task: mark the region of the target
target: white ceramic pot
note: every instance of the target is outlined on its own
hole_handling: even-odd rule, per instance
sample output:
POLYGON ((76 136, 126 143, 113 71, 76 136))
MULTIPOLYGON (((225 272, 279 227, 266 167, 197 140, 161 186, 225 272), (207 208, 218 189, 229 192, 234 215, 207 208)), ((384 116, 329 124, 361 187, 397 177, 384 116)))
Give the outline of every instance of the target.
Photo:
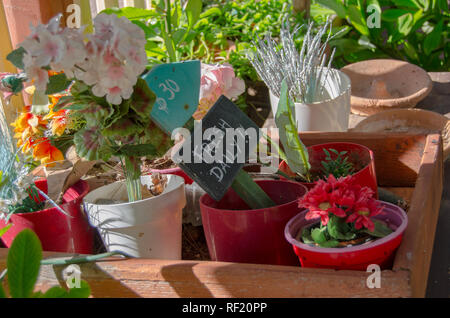
MULTIPOLYGON (((133 257, 159 259, 167 259, 177 260, 181 259, 182 241, 182 211, 186 203, 184 179, 174 175, 167 175, 168 183, 164 192, 158 196, 130 203, 111 204, 105 205, 95 203, 100 199, 108 199, 116 201, 128 201, 125 181, 118 182, 101 187, 88 194, 84 199, 84 208, 91 224, 97 228, 108 251, 121 251, 133 257)), ((143 184, 151 184, 151 176, 144 176, 140 179, 143 184)))
MULTIPOLYGON (((299 132, 308 131, 316 131, 343 132, 348 130, 350 112, 351 86, 351 82, 348 76, 339 70, 331 69, 333 76, 328 76, 325 84, 325 88, 322 101, 309 104, 295 103, 295 116, 299 132), (333 77, 340 79, 338 85, 331 83, 333 77)), ((279 98, 270 90, 270 98, 272 110, 275 117, 278 106, 279 98)))

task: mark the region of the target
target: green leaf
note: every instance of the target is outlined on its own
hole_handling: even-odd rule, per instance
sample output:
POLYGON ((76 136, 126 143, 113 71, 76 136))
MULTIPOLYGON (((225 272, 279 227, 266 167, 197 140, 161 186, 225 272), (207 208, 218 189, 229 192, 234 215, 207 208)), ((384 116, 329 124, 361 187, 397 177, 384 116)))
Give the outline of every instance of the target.
POLYGON ((77 132, 74 136, 74 143, 76 148, 77 154, 81 157, 91 161, 98 160, 102 160, 106 161, 112 156, 111 149, 107 145, 106 139, 104 137, 100 132, 97 127, 87 127, 77 132))
POLYGON ((399 17, 404 15, 408 13, 412 13, 413 12, 412 10, 398 9, 389 9, 384 11, 383 11, 381 16, 382 20, 390 22, 396 22, 399 17))
POLYGON ((329 235, 333 238, 339 240, 350 240, 355 238, 357 234, 350 232, 351 228, 345 221, 344 219, 333 215, 331 215, 329 219, 329 221, 327 225, 329 235))
POLYGON ((12 224, 9 224, 7 225, 1 229, 0 230, 0 237, 1 237, 11 228, 12 224))
POLYGON ((192 29, 199 18, 201 13, 203 4, 201 0, 188 0, 186 7, 186 12, 188 19, 188 23, 189 29, 192 29))
POLYGON ((339 245, 339 241, 335 240, 329 240, 324 242, 320 244, 319 243, 320 247, 329 248, 333 248, 339 245))
POLYGON ((74 288, 70 289, 68 293, 67 298, 87 298, 90 296, 91 292, 90 286, 89 285, 86 281, 82 280, 81 280, 80 284, 80 288, 74 288))
POLYGON ((334 11, 340 18, 345 19, 346 15, 347 15, 347 11, 345 7, 340 0, 317 0, 316 2, 323 6, 328 8, 334 11))
POLYGON ((40 266, 40 262, 42 258, 42 249, 40 241, 34 232, 29 229, 25 229, 17 235, 13 242, 9 251, 7 260, 8 278, 10 293, 13 298, 27 298, 31 296, 39 273, 40 266))
POLYGON ((413 26, 413 20, 414 22, 413 15, 410 13, 408 13, 398 18, 397 23, 398 21, 398 32, 402 35, 406 37, 410 32, 413 26))
POLYGON ((304 176, 308 174, 311 167, 309 161, 308 151, 304 144, 300 140, 292 109, 294 106, 288 95, 288 88, 285 80, 283 80, 282 85, 279 103, 275 119, 276 124, 279 129, 280 140, 283 145, 288 165, 293 172, 304 176))
POLYGON ((19 49, 14 50, 10 53, 6 57, 8 61, 9 61, 16 67, 23 70, 24 68, 23 58, 26 52, 26 50, 22 47, 17 48, 19 49))
POLYGON ((308 244, 313 244, 315 243, 311 235, 311 229, 309 228, 304 228, 302 231, 302 239, 303 243, 308 244))
POLYGON ((114 149, 114 154, 117 156, 142 157, 147 156, 155 156, 158 154, 157 150, 155 146, 151 144, 141 144, 139 145, 125 145, 118 147, 114 149))
POLYGON ((413 8, 417 9, 421 7, 420 6, 417 0, 390 0, 398 7, 406 7, 413 8))
POLYGON ((152 111, 153 106, 156 100, 156 96, 152 90, 151 90, 146 81, 140 78, 134 88, 134 92, 131 99, 130 108, 135 111, 138 116, 146 122, 150 122, 150 115, 152 111))
POLYGON ((375 227, 373 232, 371 232, 367 229, 366 229, 362 231, 372 236, 380 238, 384 237, 392 233, 393 231, 383 223, 377 220, 372 220, 374 223, 375 227))
POLYGON ((158 17, 159 13, 154 10, 149 10, 141 8, 127 7, 123 7, 125 8, 107 8, 99 13, 113 14, 117 15, 119 17, 125 17, 131 21, 136 20, 146 20, 152 17, 158 17))
POLYGON ((45 93, 47 95, 51 95, 62 92, 68 88, 72 82, 72 81, 68 80, 68 79, 64 73, 54 75, 49 78, 49 81, 47 85, 47 89, 45 93))
POLYGON ((54 286, 48 290, 47 291, 42 297, 43 298, 67 298, 68 292, 64 289, 63 288, 58 286, 54 286))
POLYGON ((4 291, 2 283, 0 281, 0 299, 8 298, 6 296, 6 295, 5 291, 4 291))
POLYGON ((433 29, 433 31, 426 36, 424 42, 424 51, 426 55, 428 55, 434 50, 438 48, 441 41, 442 32, 443 24, 444 19, 441 19, 438 23, 433 29))
POLYGON ((213 16, 221 15, 222 14, 222 10, 220 8, 216 7, 212 7, 201 13, 200 16, 201 19, 213 16))
POLYGON ((321 228, 316 228, 312 229, 311 234, 312 239, 318 244, 321 244, 327 241, 328 240, 326 234, 327 228, 325 227, 321 228))
POLYGON ((353 25, 358 32, 364 35, 369 36, 369 29, 367 28, 365 19, 359 8, 355 7, 357 6, 350 5, 348 9, 348 13, 351 24, 353 25))

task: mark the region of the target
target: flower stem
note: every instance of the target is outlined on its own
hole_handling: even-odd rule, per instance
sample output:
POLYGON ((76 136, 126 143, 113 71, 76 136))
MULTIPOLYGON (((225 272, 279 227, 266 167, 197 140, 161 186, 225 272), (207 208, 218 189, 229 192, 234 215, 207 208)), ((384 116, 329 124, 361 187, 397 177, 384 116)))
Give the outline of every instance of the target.
POLYGON ((140 163, 138 158, 134 157, 123 157, 124 164, 124 168, 126 180, 127 190, 129 202, 133 202, 137 201, 142 200, 141 187, 141 182, 140 178, 141 176, 140 163))

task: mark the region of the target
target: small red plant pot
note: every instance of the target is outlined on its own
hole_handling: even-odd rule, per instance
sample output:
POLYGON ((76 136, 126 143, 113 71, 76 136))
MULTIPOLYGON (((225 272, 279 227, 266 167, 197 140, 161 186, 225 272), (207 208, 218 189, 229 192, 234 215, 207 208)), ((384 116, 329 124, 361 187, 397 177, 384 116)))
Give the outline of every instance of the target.
POLYGON ((292 251, 292 246, 284 239, 284 227, 291 218, 303 210, 298 205, 298 199, 306 195, 307 189, 299 183, 283 180, 260 180, 256 183, 268 194, 277 205, 270 208, 251 210, 246 204, 231 188, 219 202, 216 201, 206 194, 200 198, 200 207, 205 235, 210 255, 213 261, 265 264, 299 266, 298 259, 292 251))
POLYGON ((302 243, 300 237, 302 229, 317 222, 317 220, 306 220, 305 217, 307 210, 302 212, 289 221, 285 228, 285 235, 286 239, 292 246, 300 261, 302 267, 317 268, 327 268, 339 270, 367 270, 368 265, 375 264, 379 265, 381 269, 388 269, 392 267, 395 253, 401 242, 405 230, 407 226, 407 216, 403 209, 395 205, 385 202, 380 202, 383 206, 383 213, 374 218, 385 222, 394 232, 384 237, 368 243, 349 247, 337 248, 323 248, 302 243))
POLYGON ((191 185, 194 181, 179 167, 175 167, 175 168, 164 169, 158 170, 160 169, 151 169, 150 171, 151 175, 153 173, 158 173, 163 175, 167 175, 172 174, 170 175, 175 175, 179 176, 183 178, 185 182, 185 184, 191 185))
MULTIPOLYGON (((66 215, 54 207, 41 211, 26 213, 13 214, 8 222, 14 224, 1 238, 4 244, 9 248, 17 234, 27 228, 33 230, 39 238, 44 251, 84 254, 93 254, 94 230, 89 224, 87 219, 81 210, 80 206, 84 197, 90 191, 87 182, 81 180, 77 183, 68 189, 63 196, 63 202, 60 206, 69 216, 66 215)), ((42 191, 47 193, 47 179, 36 180, 35 185, 42 191)), ((6 227, 4 220, 0 220, 0 228, 6 227)), ((42 196, 40 200, 45 200, 42 196)))
MULTIPOLYGON (((356 184, 369 187, 375 192, 375 197, 378 198, 378 191, 375 167, 375 161, 373 152, 368 148, 359 144, 344 142, 333 142, 335 143, 330 143, 315 145, 308 147, 309 161, 311 165, 311 173, 320 173, 322 166, 321 162, 325 160, 326 156, 325 152, 323 150, 335 149, 339 152, 346 151, 350 162, 354 164, 357 172, 352 175, 356 184)), ((283 160, 279 166, 279 170, 289 176, 295 177, 295 175, 290 169, 286 162, 283 160)), ((311 183, 302 182, 310 191, 315 185, 315 183, 311 183)))

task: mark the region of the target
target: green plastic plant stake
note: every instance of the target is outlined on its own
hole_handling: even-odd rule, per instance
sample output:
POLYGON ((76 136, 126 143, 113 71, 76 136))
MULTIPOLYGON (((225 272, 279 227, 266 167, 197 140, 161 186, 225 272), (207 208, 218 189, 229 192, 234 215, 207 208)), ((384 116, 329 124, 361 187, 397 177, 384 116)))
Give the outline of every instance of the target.
POLYGON ((233 190, 253 209, 260 209, 265 208, 272 207, 276 205, 273 201, 261 188, 250 176, 250 175, 241 169, 238 173, 233 182, 232 185, 233 190))

